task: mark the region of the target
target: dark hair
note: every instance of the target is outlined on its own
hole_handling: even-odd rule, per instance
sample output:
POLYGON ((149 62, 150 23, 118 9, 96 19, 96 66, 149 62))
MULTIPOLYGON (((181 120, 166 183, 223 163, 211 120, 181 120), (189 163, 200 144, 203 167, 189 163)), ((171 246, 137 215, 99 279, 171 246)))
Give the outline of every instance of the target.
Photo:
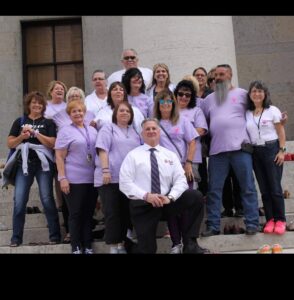
POLYGON ((32 91, 25 96, 24 101, 24 113, 28 115, 30 114, 30 109, 29 107, 33 99, 35 99, 39 104, 43 105, 42 112, 41 110, 42 116, 43 116, 46 109, 47 103, 47 102, 44 96, 41 92, 37 91, 32 91))
POLYGON ((123 87, 124 93, 124 97, 123 101, 127 101, 128 103, 127 92, 124 85, 120 82, 118 81, 116 81, 112 83, 109 88, 107 98, 107 102, 111 107, 111 109, 114 109, 115 106, 112 99, 111 95, 111 91, 117 86, 121 87, 122 89, 123 87))
POLYGON ((132 106, 126 101, 124 101, 122 102, 114 108, 113 114, 112 117, 112 122, 116 124, 117 124, 117 113, 120 106, 123 105, 127 106, 130 112, 131 116, 130 121, 129 119, 128 125, 131 125, 133 121, 134 117, 134 114, 132 106))
POLYGON ((271 100, 270 94, 268 88, 265 83, 259 80, 257 80, 250 83, 247 95, 247 109, 251 111, 252 111, 255 109, 255 105, 253 101, 251 99, 250 94, 253 88, 259 89, 264 91, 265 97, 263 101, 262 106, 264 108, 269 108, 272 103, 271 100))
POLYGON ((127 70, 122 77, 122 82, 124 85, 126 89, 128 95, 130 94, 131 90, 131 84, 130 86, 131 78, 132 78, 138 75, 142 80, 142 84, 140 88, 140 92, 144 94, 145 94, 145 85, 143 76, 141 72, 138 68, 131 68, 127 70))
POLYGON ((194 70, 192 73, 193 76, 195 76, 196 71, 200 69, 201 70, 205 73, 206 77, 207 76, 207 72, 205 68, 203 67, 199 67, 195 69, 194 70))
POLYGON ((188 109, 194 108, 196 105, 196 96, 195 89, 192 82, 188 80, 181 80, 177 85, 174 91, 174 94, 176 98, 180 89, 189 89, 191 93, 191 97, 189 102, 187 106, 188 109))

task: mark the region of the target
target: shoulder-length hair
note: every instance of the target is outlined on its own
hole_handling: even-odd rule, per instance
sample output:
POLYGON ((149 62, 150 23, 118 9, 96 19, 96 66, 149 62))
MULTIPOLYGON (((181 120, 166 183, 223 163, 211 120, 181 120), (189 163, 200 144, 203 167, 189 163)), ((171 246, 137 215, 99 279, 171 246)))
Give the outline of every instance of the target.
POLYGON ((250 83, 247 95, 247 109, 251 111, 252 111, 255 109, 255 105, 250 96, 250 94, 253 88, 259 89, 264 91, 265 97, 263 101, 262 106, 264 108, 269 108, 271 104, 272 104, 269 90, 265 83, 259 80, 257 80, 250 83))
POLYGON ((172 109, 171 113, 170 118, 171 123, 174 125, 178 122, 179 118, 179 114, 178 105, 177 103, 174 95, 170 90, 166 89, 157 94, 154 100, 154 105, 153 116, 159 120, 161 120, 162 119, 161 112, 159 108, 160 104, 159 102, 160 100, 165 98, 169 98, 174 101, 173 102, 172 105, 172 109))
POLYGON ((107 99, 108 106, 109 105, 110 105, 112 110, 113 108, 114 110, 115 106, 111 95, 112 90, 116 87, 118 86, 122 88, 124 91, 123 101, 124 101, 128 102, 127 93, 126 89, 123 83, 122 83, 118 81, 114 82, 110 85, 108 92, 107 99))
POLYGON ((138 68, 131 68, 127 70, 122 77, 122 82, 126 88, 127 94, 130 94, 131 92, 131 78, 136 77, 134 76, 139 76, 142 80, 142 84, 140 88, 140 93, 146 94, 145 93, 145 84, 143 76, 141 72, 138 68))
POLYGON ((196 94, 194 86, 192 82, 193 81, 187 80, 181 80, 177 85, 174 91, 174 94, 176 98, 177 98, 179 90, 181 89, 185 90, 189 90, 191 93, 191 97, 189 102, 187 106, 188 109, 194 108, 196 105, 196 94))
POLYGON ((41 113, 42 115, 43 116, 46 109, 47 102, 44 95, 41 92, 37 91, 32 91, 27 94, 24 99, 24 113, 27 115, 31 114, 30 113, 30 109, 29 107, 33 99, 34 99, 40 104, 43 106, 41 113))
POLYGON ((117 105, 114 109, 112 117, 112 122, 116 124, 117 124, 117 113, 119 109, 119 108, 121 105, 125 105, 129 109, 131 116, 130 121, 129 119, 128 125, 131 125, 133 121, 134 117, 134 114, 132 106, 126 101, 122 101, 124 102, 119 103, 119 105, 117 105))
POLYGON ((149 89, 153 86, 156 86, 157 82, 154 76, 156 71, 158 68, 162 68, 166 70, 168 76, 166 81, 165 84, 165 88, 168 89, 170 82, 171 84, 170 78, 170 74, 169 69, 167 65, 163 63, 158 63, 153 66, 153 70, 152 81, 149 87, 146 88, 149 89))

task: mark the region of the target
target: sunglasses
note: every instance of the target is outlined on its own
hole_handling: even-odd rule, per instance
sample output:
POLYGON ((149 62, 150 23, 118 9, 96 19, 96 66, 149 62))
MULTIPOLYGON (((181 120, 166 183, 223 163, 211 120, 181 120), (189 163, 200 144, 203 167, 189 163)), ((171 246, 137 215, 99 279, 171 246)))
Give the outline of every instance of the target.
POLYGON ((124 60, 128 61, 129 60, 135 60, 136 58, 136 56, 126 56, 125 55, 124 60))
POLYGON ((161 104, 162 105, 166 103, 167 104, 172 104, 173 102, 173 100, 171 99, 163 100, 165 99, 161 99, 159 100, 159 104, 161 104))
POLYGON ((176 94, 181 97, 185 96, 187 98, 191 98, 191 93, 187 93, 179 92, 176 94))

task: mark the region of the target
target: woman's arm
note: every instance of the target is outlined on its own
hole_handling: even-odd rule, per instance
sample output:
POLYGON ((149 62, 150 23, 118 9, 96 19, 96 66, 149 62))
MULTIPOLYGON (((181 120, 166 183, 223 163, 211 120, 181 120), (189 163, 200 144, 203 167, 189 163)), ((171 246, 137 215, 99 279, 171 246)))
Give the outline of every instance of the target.
POLYGON ((60 183, 61 191, 66 194, 68 194, 70 191, 69 182, 66 176, 65 170, 65 166, 64 162, 67 155, 67 149, 56 149, 55 152, 56 158, 56 162, 58 173, 58 180, 60 183))
MULTIPOLYGON (((282 123, 275 123, 275 126, 277 133, 279 141, 280 148, 285 148, 286 142, 286 138, 284 126, 283 127, 282 123)), ((276 154, 275 160, 276 164, 281 165, 283 164, 284 160, 284 156, 285 152, 281 150, 276 154)))
POLYGON ((103 184, 109 184, 111 181, 111 175, 109 167, 109 158, 108 153, 104 150, 99 148, 98 150, 100 162, 101 162, 101 166, 103 178, 103 184))
POLYGON ((185 174, 189 182, 190 181, 193 179, 192 162, 195 154, 196 148, 196 139, 194 139, 188 143, 187 144, 187 159, 184 166, 185 174))

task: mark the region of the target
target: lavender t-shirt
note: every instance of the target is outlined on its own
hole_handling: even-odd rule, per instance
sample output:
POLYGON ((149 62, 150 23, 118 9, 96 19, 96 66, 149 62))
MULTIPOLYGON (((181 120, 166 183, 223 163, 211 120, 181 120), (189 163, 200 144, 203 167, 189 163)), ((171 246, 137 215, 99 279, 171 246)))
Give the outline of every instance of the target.
POLYGON ((91 126, 87 126, 84 128, 79 128, 83 133, 83 134, 72 124, 62 127, 58 132, 56 141, 55 145, 55 149, 67 149, 67 155, 65 159, 65 175, 70 183, 76 184, 87 183, 94 183, 94 173, 95 165, 94 161, 96 154, 95 144, 97 136, 97 131, 91 126), (89 134, 90 148, 90 153, 92 157, 91 163, 87 159, 88 152, 86 134, 86 127, 89 134))
MULTIPOLYGON (((136 147, 141 145, 141 139, 138 133, 134 129, 132 125, 127 128, 122 129, 113 123, 105 123, 99 131, 96 143, 96 147, 104 150, 108 153, 109 163, 109 168, 111 176, 111 183, 119 183, 119 173, 122 162, 128 153, 136 147)), ((102 175, 101 162, 98 155, 95 160, 95 164, 96 166, 95 171, 94 186, 99 186, 103 185, 102 179, 102 175)))
POLYGON ((214 155, 219 153, 240 150, 242 142, 250 142, 246 127, 246 120, 245 116, 247 97, 247 91, 240 88, 235 88, 229 91, 227 98, 223 104, 218 105, 216 101, 216 96, 215 92, 207 96, 201 105, 205 116, 209 124, 209 129, 211 137, 210 155, 214 155))
MULTIPOLYGON (((196 107, 189 109, 185 108, 180 110, 180 115, 183 117, 187 118, 192 124, 195 129, 198 128, 202 128, 208 130, 208 128, 206 120, 202 110, 197 107, 196 107)), ((199 138, 196 138, 196 149, 195 154, 193 160, 193 162, 198 163, 202 163, 202 146, 200 140, 200 135, 199 138)))
POLYGON ((199 137, 199 135, 194 128, 191 122, 187 119, 180 116, 178 122, 174 125, 168 120, 160 120, 160 125, 163 127, 179 150, 182 156, 182 159, 180 156, 174 145, 171 142, 163 130, 161 128, 160 141, 160 145, 174 152, 179 158, 182 163, 186 162, 187 156, 187 143, 191 142, 195 138, 199 137))
POLYGON ((66 109, 66 103, 64 102, 59 103, 55 104, 51 102, 53 101, 47 101, 47 104, 46 109, 44 113, 45 118, 50 119, 52 119, 54 115, 61 111, 66 109))
POLYGON ((134 96, 128 95, 128 102, 132 105, 136 107, 140 110, 144 117, 144 118, 148 118, 153 116, 153 107, 154 103, 151 97, 141 93, 139 96, 134 96))

